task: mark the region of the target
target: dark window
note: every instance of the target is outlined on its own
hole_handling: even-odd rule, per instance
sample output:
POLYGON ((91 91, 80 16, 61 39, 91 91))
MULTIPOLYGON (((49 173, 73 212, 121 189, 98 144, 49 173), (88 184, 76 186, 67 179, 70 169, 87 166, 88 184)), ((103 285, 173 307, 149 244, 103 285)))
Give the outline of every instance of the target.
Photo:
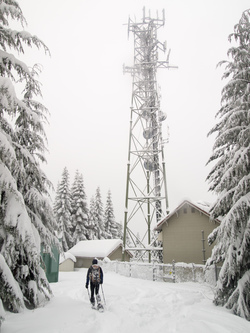
POLYGON ((187 208, 185 206, 183 210, 184 214, 187 214, 187 208))
POLYGON ((194 213, 195 213, 195 208, 193 207, 191 207, 191 212, 194 213))

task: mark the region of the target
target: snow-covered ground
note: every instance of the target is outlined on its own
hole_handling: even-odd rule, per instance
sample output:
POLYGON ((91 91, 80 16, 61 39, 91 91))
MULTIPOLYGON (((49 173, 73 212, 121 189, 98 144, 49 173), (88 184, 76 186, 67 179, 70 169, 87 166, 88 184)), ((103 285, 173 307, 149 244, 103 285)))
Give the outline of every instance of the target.
POLYGON ((174 333, 244 333, 250 332, 250 323, 245 320, 234 315, 224 308, 214 306, 212 302, 213 292, 210 286, 192 282, 171 284, 173 283, 156 282, 125 277, 112 272, 105 272, 103 289, 105 294, 106 302, 105 312, 101 313, 91 309, 85 284, 86 268, 73 272, 60 272, 59 282, 51 285, 54 293, 53 299, 45 306, 32 311, 27 310, 19 314, 6 313, 6 319, 3 323, 1 333, 94 333, 150 333, 155 332, 174 333))

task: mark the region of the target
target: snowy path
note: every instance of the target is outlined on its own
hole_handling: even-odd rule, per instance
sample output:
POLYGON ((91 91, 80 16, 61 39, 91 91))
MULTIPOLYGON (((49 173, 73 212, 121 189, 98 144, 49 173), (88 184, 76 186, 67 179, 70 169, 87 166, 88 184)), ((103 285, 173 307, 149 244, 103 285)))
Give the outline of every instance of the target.
POLYGON ((243 319, 233 315, 227 310, 220 307, 215 307, 212 303, 213 293, 209 286, 196 283, 188 283, 174 284, 155 282, 129 278, 124 277, 111 272, 105 273, 104 289, 107 305, 104 314, 91 309, 85 284, 86 269, 82 269, 76 272, 60 273, 60 279, 59 283, 52 284, 53 292, 55 297, 44 307, 31 311, 26 310, 20 314, 7 314, 1 333, 109 333, 164 333, 245 333, 250 332, 250 323, 243 319))

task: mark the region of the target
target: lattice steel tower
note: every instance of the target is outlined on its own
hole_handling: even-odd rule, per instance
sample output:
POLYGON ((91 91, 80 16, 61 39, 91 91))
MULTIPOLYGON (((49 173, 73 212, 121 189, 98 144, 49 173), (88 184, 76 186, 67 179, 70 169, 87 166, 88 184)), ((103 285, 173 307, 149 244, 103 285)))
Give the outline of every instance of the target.
POLYGON ((134 39, 134 65, 131 67, 124 66, 124 72, 131 74, 133 79, 132 88, 132 100, 130 122, 126 190, 124 222, 124 236, 123 243, 124 249, 139 251, 148 251, 149 255, 148 258, 151 262, 151 251, 154 246, 155 238, 152 229, 168 212, 168 201, 164 154, 164 141, 162 135, 162 121, 166 120, 166 115, 161 111, 158 90, 156 74, 158 68, 166 68, 175 67, 169 65, 169 52, 166 61, 159 61, 158 56, 159 51, 166 52, 166 43, 159 42, 157 38, 157 30, 165 25, 165 14, 163 9, 162 18, 153 18, 145 15, 145 9, 143 9, 143 19, 139 22, 133 22, 129 17, 128 26, 128 33, 133 31, 134 39), (143 234, 139 238, 136 229, 143 230, 143 234))

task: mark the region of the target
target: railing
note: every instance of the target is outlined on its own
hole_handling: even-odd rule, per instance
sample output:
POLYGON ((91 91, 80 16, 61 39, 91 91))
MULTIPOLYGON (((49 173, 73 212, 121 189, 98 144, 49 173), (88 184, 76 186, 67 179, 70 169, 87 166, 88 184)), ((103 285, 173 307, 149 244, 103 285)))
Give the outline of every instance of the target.
POLYGON ((215 286, 216 282, 216 276, 218 269, 214 266, 205 269, 205 265, 201 265, 180 263, 175 263, 173 260, 172 264, 147 263, 133 262, 127 262, 113 261, 107 262, 103 261, 102 264, 103 269, 107 271, 112 271, 125 276, 130 277, 156 281, 170 282, 175 283, 192 281, 195 282, 206 282, 215 286))

